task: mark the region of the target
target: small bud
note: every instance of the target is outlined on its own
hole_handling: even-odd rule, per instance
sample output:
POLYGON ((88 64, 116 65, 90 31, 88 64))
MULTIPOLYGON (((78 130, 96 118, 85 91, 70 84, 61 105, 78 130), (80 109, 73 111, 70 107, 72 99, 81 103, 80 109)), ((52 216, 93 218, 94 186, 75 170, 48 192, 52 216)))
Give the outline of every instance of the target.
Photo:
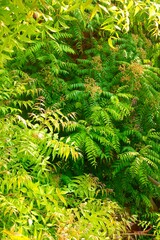
POLYGON ((36 21, 39 17, 39 13, 38 12, 34 12, 33 15, 33 17, 36 21))

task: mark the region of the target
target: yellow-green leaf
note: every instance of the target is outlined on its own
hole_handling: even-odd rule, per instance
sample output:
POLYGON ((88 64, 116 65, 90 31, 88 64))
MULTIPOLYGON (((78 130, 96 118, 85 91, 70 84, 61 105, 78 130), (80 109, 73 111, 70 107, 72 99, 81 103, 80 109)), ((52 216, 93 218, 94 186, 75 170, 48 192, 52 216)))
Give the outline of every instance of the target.
MULTIPOLYGON (((112 39, 113 41, 113 37, 111 37, 108 39, 108 43, 111 48, 115 49, 114 45, 113 47, 113 43, 112 39)), ((114 39, 115 39, 115 38, 114 37, 114 39)))
POLYGON ((99 5, 97 3, 93 10, 91 14, 90 20, 94 19, 93 18, 99 10, 99 5))
POLYGON ((56 28, 53 28, 47 25, 44 26, 50 31, 53 32, 57 32, 60 31, 56 28))
POLYGON ((62 202, 66 205, 67 205, 66 201, 61 192, 59 188, 56 188, 56 191, 57 195, 62 202))

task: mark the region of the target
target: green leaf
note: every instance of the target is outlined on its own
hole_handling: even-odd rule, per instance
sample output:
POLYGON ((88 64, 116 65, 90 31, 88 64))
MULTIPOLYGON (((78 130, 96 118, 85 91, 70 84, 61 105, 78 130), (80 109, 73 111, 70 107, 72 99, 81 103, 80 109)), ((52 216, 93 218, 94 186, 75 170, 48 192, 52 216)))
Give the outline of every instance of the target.
POLYGON ((57 32, 59 32, 59 29, 51 27, 50 25, 49 27, 46 23, 45 28, 54 33, 57 32))

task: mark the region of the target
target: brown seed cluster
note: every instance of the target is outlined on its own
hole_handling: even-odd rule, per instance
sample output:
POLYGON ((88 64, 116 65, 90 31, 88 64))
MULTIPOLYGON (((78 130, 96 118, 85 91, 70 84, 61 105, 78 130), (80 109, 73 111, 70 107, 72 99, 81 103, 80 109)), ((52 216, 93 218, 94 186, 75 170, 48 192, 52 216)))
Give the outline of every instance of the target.
POLYGON ((102 71, 103 67, 102 66, 102 61, 100 56, 95 56, 93 57, 92 58, 92 64, 94 65, 94 69, 98 71, 102 71))
POLYGON ((123 64, 119 66, 119 70, 123 73, 123 76, 122 76, 120 81, 123 82, 130 82, 133 87, 134 90, 140 90, 141 86, 142 88, 140 80, 142 75, 143 75, 144 71, 144 69, 142 65, 136 62, 132 62, 131 64, 127 66, 126 64, 123 64))
POLYGON ((139 48, 138 50, 142 59, 146 59, 146 52, 143 48, 139 48))
POLYGON ((143 75, 144 71, 144 69, 142 65, 136 62, 132 62, 128 68, 130 71, 131 69, 131 71, 134 76, 134 77, 138 77, 142 75, 143 75))
POLYGON ((103 46, 102 45, 98 45, 97 48, 98 50, 102 50, 103 48, 103 46))
POLYGON ((120 65, 119 68, 120 71, 125 74, 125 77, 129 78, 128 77, 133 75, 134 77, 138 77, 142 75, 143 75, 144 71, 144 69, 142 65, 136 62, 133 62, 128 66, 124 64, 120 65))
POLYGON ((140 80, 139 82, 138 80, 134 82, 134 90, 140 91, 138 90, 140 90, 142 86, 140 82, 140 80))
POLYGON ((122 71, 120 72, 125 73, 127 69, 127 66, 125 64, 121 64, 123 65, 120 65, 118 69, 120 70, 118 71, 122 71))
POLYGON ((45 83, 47 83, 49 85, 53 84, 52 83, 52 77, 53 77, 51 73, 51 70, 49 66, 47 66, 42 69, 42 74, 44 77, 45 83))
MULTIPOLYGON (((142 33, 141 32, 141 36, 145 44, 145 46, 143 47, 139 47, 138 50, 142 59, 146 59, 146 54, 147 56, 146 52, 153 46, 153 44, 150 39, 146 38, 146 36, 142 33)), ((140 39, 138 35, 134 34, 132 34, 132 37, 134 41, 136 44, 137 45, 138 45, 139 39, 140 39)))
POLYGON ((117 44, 115 47, 111 49, 113 53, 114 52, 118 52, 119 50, 119 46, 117 44))
POLYGON ((132 34, 132 37, 135 43, 137 44, 139 40, 139 36, 136 34, 132 34))
POLYGON ((92 78, 88 77, 86 78, 85 79, 85 88, 87 92, 90 92, 91 97, 94 97, 98 92, 99 94, 103 91, 102 90, 98 85, 97 87, 96 81, 92 78))
POLYGON ((131 80, 131 76, 127 75, 125 75, 121 77, 121 82, 130 81, 131 80))
POLYGON ((146 43, 146 47, 149 48, 153 46, 153 45, 150 39, 147 38, 145 39, 146 43))

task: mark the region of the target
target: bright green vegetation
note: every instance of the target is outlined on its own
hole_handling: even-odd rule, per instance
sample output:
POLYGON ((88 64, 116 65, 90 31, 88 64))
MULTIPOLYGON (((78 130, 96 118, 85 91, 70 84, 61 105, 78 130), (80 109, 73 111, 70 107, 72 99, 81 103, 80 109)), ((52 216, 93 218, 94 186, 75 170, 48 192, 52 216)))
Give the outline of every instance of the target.
POLYGON ((151 239, 160 239, 160 80, 160 4, 155 0, 107 0, 25 0, 6 0, 0 2, 0 133, 0 239, 23 240, 60 240, 151 239))

